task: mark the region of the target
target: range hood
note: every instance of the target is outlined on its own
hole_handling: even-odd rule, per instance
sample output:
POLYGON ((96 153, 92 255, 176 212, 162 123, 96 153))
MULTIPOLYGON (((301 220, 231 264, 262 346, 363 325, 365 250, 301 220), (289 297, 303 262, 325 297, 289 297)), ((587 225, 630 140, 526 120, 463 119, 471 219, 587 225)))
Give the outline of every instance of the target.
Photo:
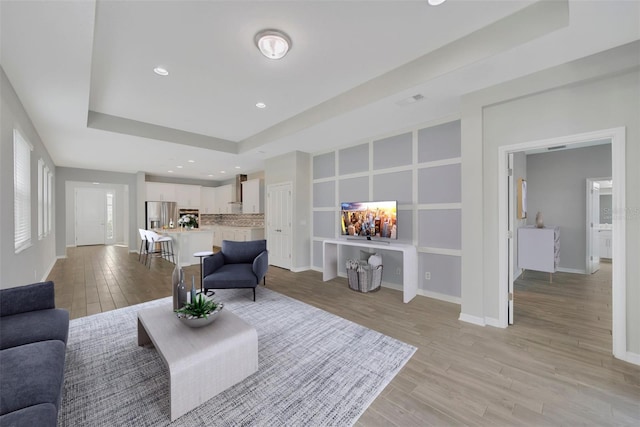
POLYGON ((242 203, 242 182, 247 181, 247 175, 245 174, 239 174, 235 176, 235 198, 233 201, 229 202, 229 204, 236 205, 241 205, 242 203))

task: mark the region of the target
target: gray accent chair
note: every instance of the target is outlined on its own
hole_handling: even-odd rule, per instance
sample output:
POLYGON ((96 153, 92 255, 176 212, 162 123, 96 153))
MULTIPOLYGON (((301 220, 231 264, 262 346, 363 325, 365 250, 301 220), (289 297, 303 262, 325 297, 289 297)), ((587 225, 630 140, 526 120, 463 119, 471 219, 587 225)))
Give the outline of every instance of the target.
POLYGON ((54 284, 50 281, 0 290, 0 426, 56 426, 64 379, 65 354, 69 328, 69 311, 55 308, 54 284))
POLYGON ((255 289, 262 280, 266 287, 266 280, 265 276, 268 268, 268 252, 266 248, 266 240, 259 240, 242 242, 222 240, 221 251, 203 259, 202 281, 205 292, 210 289, 249 288, 253 288, 253 298, 255 302, 255 289))

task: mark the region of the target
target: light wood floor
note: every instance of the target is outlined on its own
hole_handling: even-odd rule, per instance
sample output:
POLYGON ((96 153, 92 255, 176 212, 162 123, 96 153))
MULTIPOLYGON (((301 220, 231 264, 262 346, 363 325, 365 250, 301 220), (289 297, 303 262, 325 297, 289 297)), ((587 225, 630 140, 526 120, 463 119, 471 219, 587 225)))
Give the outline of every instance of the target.
MULTIPOLYGON (((459 305, 417 296, 410 304, 402 304, 400 292, 384 288, 373 294, 361 294, 349 290, 344 278, 322 283, 321 273, 310 271, 297 274, 271 266, 267 275, 267 287, 416 346, 419 350, 361 417, 357 426, 501 425, 640 425, 640 368, 611 357, 611 266, 604 263, 601 271, 591 276, 556 273, 551 285, 545 273, 527 272, 526 280, 517 280, 515 296, 515 325, 505 329, 481 327, 458 321, 459 305)), ((57 262, 49 277, 55 284, 57 305, 69 310, 74 318, 171 295, 169 278, 174 265, 157 259, 150 270, 138 263, 136 254, 128 254, 126 248, 111 246, 68 248, 68 258, 57 262)), ((199 275, 199 266, 187 267, 187 277, 199 275)))

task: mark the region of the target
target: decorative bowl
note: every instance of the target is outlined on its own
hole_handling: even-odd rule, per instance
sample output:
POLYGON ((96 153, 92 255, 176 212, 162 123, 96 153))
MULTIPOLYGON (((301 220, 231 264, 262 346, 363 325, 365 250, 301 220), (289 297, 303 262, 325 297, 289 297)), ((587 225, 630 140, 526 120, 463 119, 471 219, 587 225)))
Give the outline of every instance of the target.
POLYGON ((215 310, 209 313, 207 317, 190 317, 186 315, 181 313, 177 313, 177 316, 181 323, 193 328, 199 328, 210 324, 217 319, 224 306, 223 302, 218 304, 215 310))

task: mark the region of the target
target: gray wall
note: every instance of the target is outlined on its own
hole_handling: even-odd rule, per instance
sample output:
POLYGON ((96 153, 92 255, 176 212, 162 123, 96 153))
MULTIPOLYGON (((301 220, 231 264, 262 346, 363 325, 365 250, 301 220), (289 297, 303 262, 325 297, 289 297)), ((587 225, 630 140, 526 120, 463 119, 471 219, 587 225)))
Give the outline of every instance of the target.
POLYGON ((611 144, 529 155, 527 157, 528 191, 528 214, 527 225, 534 225, 536 212, 542 212, 545 226, 560 226, 560 268, 576 272, 586 272, 586 179, 592 177, 606 177, 611 175, 611 144))
POLYGON ((501 146, 624 126, 626 130, 626 206, 629 213, 626 217, 626 246, 627 350, 640 355, 640 282, 640 216, 636 214, 640 209, 640 174, 637 166, 640 162, 640 76, 637 44, 630 44, 602 54, 585 58, 509 82, 464 96, 462 100, 462 134, 463 178, 462 201, 465 208, 462 223, 464 261, 462 268, 462 317, 492 324, 498 319, 501 298, 499 294, 498 247, 498 150, 501 146))
POLYGON ((2 68, 0 66, 0 197, 2 201, 0 205, 0 288, 4 288, 28 284, 45 279, 55 262, 55 240, 59 234, 55 222, 56 218, 57 196, 55 185, 58 179, 53 162, 50 156, 2 68), (31 163, 31 246, 17 254, 14 250, 14 207, 13 128, 18 129, 24 138, 32 144, 31 163), (54 209, 54 222, 51 233, 40 240, 38 234, 38 183, 38 159, 42 159, 54 175, 53 203, 54 209))
MULTIPOLYGON (((452 301, 459 301, 461 285, 461 240, 460 227, 461 215, 460 120, 421 125, 412 130, 364 143, 313 156, 313 238, 312 249, 313 268, 322 270, 322 240, 339 237, 339 206, 341 202, 358 201, 397 200, 399 205, 398 214, 398 243, 413 244, 419 252, 418 279, 420 294, 452 301), (425 271, 431 274, 431 280, 425 280, 425 271)), ((383 282, 401 287, 403 262, 401 254, 376 246, 375 251, 383 255, 383 282)), ((360 258, 360 249, 343 247, 338 267, 340 273, 345 274, 345 261, 349 258, 360 258)))

